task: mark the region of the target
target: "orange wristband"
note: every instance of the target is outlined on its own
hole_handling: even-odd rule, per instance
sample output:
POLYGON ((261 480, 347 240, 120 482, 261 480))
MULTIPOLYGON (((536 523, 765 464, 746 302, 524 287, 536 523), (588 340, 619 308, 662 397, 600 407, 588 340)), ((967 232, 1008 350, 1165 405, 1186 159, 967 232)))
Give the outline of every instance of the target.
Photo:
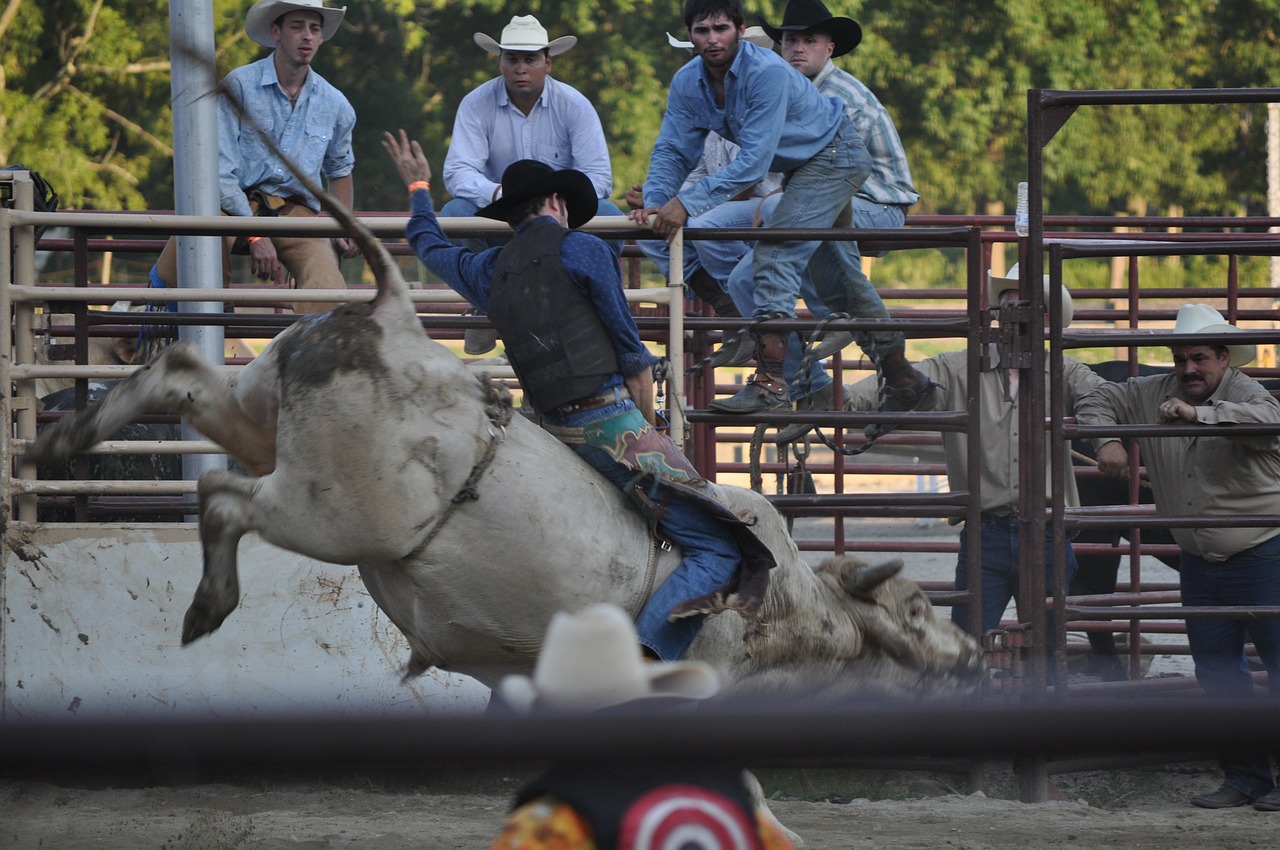
POLYGON ((247 243, 251 246, 262 239, 263 237, 254 235, 256 236, 249 236, 247 239, 247 243))
POLYGON ((408 190, 410 194, 420 189, 425 190, 430 190, 430 183, 426 180, 416 180, 407 185, 408 190))

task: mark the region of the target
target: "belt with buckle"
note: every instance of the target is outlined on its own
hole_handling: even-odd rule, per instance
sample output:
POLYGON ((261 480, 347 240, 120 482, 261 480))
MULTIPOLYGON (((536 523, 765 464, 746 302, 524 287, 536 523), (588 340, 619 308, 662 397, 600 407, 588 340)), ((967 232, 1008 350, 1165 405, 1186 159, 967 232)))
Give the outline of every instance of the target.
POLYGON ((600 395, 592 396, 566 403, 555 408, 555 412, 562 415, 566 415, 593 410, 608 406, 630 398, 629 392, 624 388, 616 388, 600 395))

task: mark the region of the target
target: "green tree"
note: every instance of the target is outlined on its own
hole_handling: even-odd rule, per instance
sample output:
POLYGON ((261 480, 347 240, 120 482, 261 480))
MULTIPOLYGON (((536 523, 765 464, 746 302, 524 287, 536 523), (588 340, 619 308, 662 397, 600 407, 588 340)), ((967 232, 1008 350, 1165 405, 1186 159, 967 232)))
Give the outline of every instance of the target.
MULTIPOLYGON (((895 118, 923 198, 916 213, 982 213, 1011 199, 1026 171, 1026 90, 1033 87, 1066 89, 1232 87, 1272 85, 1280 68, 1280 0, 994 0, 961 0, 943 7, 931 0, 864 0, 829 6, 860 21, 865 37, 857 51, 836 61, 875 90, 895 118)), ((582 91, 596 105, 610 143, 617 200, 628 185, 644 178, 671 76, 690 57, 667 46, 665 32, 684 33, 681 4, 648 0, 537 0, 520 8, 497 0, 369 0, 349 6, 345 25, 317 59, 316 69, 346 93, 358 111, 356 195, 360 209, 403 210, 403 189, 380 149, 381 131, 401 127, 422 141, 437 172, 444 161, 456 107, 466 92, 497 74, 497 63, 472 40, 475 32, 497 35, 513 14, 534 13, 553 35, 575 34, 580 43, 555 60, 554 75, 582 91)), ((167 209, 173 204, 167 1, 163 0, 0 0, 0 162, 22 161, 46 175, 74 208, 167 209)), ((1208 107, 1080 108, 1045 151, 1049 211, 1076 214, 1178 206, 1192 213, 1261 212, 1265 193, 1263 161, 1264 106, 1221 105, 1208 107)), ((242 32, 250 0, 213 0, 219 73, 266 54, 242 32)), ((748 17, 778 22, 786 0, 750 3, 748 17)))

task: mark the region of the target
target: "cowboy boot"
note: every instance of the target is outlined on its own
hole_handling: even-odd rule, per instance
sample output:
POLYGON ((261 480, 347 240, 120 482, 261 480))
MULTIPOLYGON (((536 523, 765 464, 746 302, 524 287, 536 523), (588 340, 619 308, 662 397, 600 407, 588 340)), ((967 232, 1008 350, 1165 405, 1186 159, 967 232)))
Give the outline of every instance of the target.
POLYGON ((771 410, 789 405, 786 381, 782 378, 784 357, 786 352, 786 337, 779 333, 762 333, 756 339, 754 358, 757 363, 757 371, 737 394, 727 399, 717 399, 710 404, 710 409, 721 413, 744 414, 771 410))
POLYGON ((691 291, 711 307, 716 315, 722 317, 740 317, 741 315, 728 294, 717 280, 703 268, 697 268, 686 282, 691 291))
MULTIPOLYGON (((695 270, 686 282, 690 290, 711 307, 718 317, 740 317, 741 315, 730 297, 717 280, 704 269, 700 268, 695 270)), ((713 368, 724 366, 740 366, 751 362, 755 343, 748 333, 741 332, 734 341, 734 335, 727 331, 720 347, 714 351, 708 362, 713 368)))
POLYGON ((742 366, 751 363, 754 357, 755 344, 749 332, 743 327, 736 332, 730 332, 725 338, 720 347, 713 352, 708 362, 712 367, 731 366, 742 366))
POLYGON ((845 331, 829 331, 823 333, 809 353, 811 360, 818 361, 826 359, 841 351, 854 342, 853 333, 845 331))
MULTIPOLYGON (((882 412, 908 412, 933 403, 932 399, 941 386, 914 368, 906 358, 903 349, 899 348, 874 358, 880 378, 880 402, 878 410, 882 412)), ((886 424, 871 424, 864 429, 865 438, 873 441, 895 430, 899 426, 886 424)))
MULTIPOLYGON (((485 327, 487 328, 469 328, 464 331, 464 353, 469 356, 480 356, 488 353, 496 348, 498 336, 496 329, 485 327)), ((484 312, 476 308, 468 308, 460 315, 467 316, 486 316, 484 312)))
MULTIPOLYGON (((796 412, 809 411, 830 411, 835 409, 834 402, 834 381, 800 399, 795 404, 796 412)), ((816 426, 809 423, 798 422, 787 426, 780 431, 775 438, 775 444, 781 445, 797 441, 816 426)))

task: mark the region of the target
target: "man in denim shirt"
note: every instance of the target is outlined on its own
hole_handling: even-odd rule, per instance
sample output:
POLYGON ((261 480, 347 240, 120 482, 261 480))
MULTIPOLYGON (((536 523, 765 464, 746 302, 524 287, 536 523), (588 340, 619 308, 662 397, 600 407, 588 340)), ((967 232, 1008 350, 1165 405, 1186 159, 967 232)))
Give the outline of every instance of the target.
MULTIPOLYGON (((246 15, 246 33, 258 44, 275 48, 271 55, 230 72, 223 83, 254 119, 251 125, 222 97, 218 106, 218 134, 220 201, 223 215, 316 216, 320 204, 260 138, 259 131, 268 133, 297 167, 318 183, 325 180, 329 192, 348 207, 354 207, 352 134, 356 113, 344 95, 310 67, 319 47, 336 33, 346 11, 324 6, 321 0, 259 0, 246 15)), ((283 286, 287 269, 299 288, 344 289, 346 284, 337 260, 359 254, 351 239, 250 236, 242 247, 232 236, 223 239, 223 287, 230 284, 229 253, 248 251, 255 276, 283 286)), ((151 273, 152 286, 177 286, 177 261, 174 240, 170 239, 151 273)), ((296 312, 320 312, 336 306, 330 303, 298 303, 296 312)))
POLYGON ((405 234, 423 264, 474 306, 487 311, 506 342, 508 356, 529 404, 539 412, 544 427, 646 509, 660 532, 683 549, 684 561, 658 586, 636 620, 641 642, 655 656, 668 661, 681 657, 697 635, 706 614, 726 610, 755 614, 767 583, 767 567, 754 552, 739 577, 741 527, 731 528, 736 516, 719 514, 707 498, 713 487, 699 476, 668 436, 655 431, 652 368, 656 360, 642 342, 623 293, 619 260, 600 238, 574 230, 595 216, 597 198, 585 174, 525 159, 515 162, 502 173, 503 197, 477 211, 479 216, 506 221, 515 231, 509 244, 476 252, 453 244, 445 235, 432 208, 428 181, 431 171, 418 143, 400 135, 384 134, 384 145, 411 192, 412 215, 405 234))
MULTIPOLYGON (((644 189, 645 209, 633 211, 630 217, 668 239, 692 217, 732 198, 773 170, 786 174, 786 185, 768 228, 831 228, 871 171, 870 157, 839 99, 824 96, 776 54, 742 40, 745 19, 739 0, 686 0, 685 21, 697 56, 675 74, 644 189), (682 191, 679 187, 698 160, 706 134, 712 130, 741 146, 738 157, 727 168, 682 191)), ((794 316, 803 272, 807 266, 819 292, 852 288, 844 301, 858 318, 888 317, 884 304, 864 276, 854 273, 861 258, 846 242, 760 241, 753 248, 755 317, 794 316)), ((903 335, 897 332, 858 333, 858 341, 876 365, 882 380, 882 410, 913 410, 934 386, 906 360, 903 335)), ((714 406, 724 412, 747 413, 788 405, 789 393, 783 370, 787 336, 777 332, 758 333, 755 355, 757 370, 741 393, 714 406)))

